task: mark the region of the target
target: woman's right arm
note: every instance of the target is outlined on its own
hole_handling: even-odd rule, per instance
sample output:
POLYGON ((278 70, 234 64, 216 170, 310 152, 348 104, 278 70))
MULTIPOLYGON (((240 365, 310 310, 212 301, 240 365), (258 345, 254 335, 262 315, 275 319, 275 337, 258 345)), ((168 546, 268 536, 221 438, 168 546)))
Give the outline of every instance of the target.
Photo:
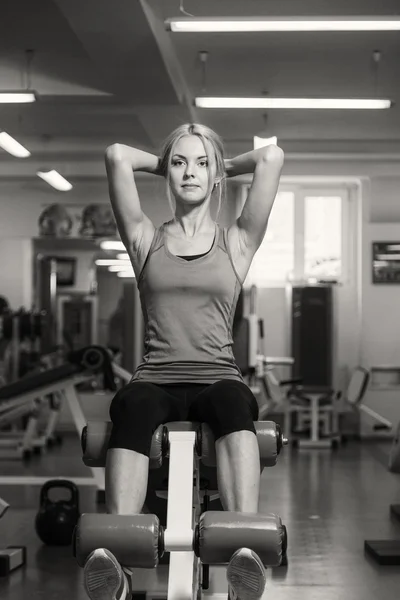
POLYGON ((118 229, 122 240, 125 246, 131 248, 135 236, 139 226, 145 222, 152 223, 142 211, 134 177, 134 171, 142 171, 159 175, 159 160, 157 156, 122 144, 114 144, 106 148, 105 159, 109 188, 109 194, 118 229))

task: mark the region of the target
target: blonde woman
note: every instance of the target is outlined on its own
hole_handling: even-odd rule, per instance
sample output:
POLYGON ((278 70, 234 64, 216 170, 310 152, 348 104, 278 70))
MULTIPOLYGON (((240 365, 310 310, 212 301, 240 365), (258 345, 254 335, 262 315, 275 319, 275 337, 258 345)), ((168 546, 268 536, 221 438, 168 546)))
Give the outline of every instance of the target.
MULTIPOLYGON (((187 124, 176 129, 166 141, 160 157, 120 144, 111 145, 106 151, 106 164, 111 202, 121 238, 131 259, 139 290, 145 326, 145 349, 142 363, 138 366, 130 383, 117 393, 110 406, 110 415, 113 425, 106 461, 106 500, 108 512, 118 514, 137 514, 142 511, 147 489, 151 437, 160 424, 171 421, 190 420, 208 423, 215 436, 219 493, 224 510, 258 513, 260 478, 260 458, 254 423, 258 416, 258 404, 244 380, 232 354, 232 325, 238 296, 253 258, 264 237, 283 166, 283 152, 278 146, 268 146, 225 161, 221 139, 214 131, 200 124, 187 124), (167 184, 167 195, 173 215, 171 220, 157 228, 142 210, 134 178, 136 170, 164 176, 167 184), (245 173, 254 173, 252 185, 240 216, 229 228, 222 228, 217 222, 226 191, 226 178, 245 173), (217 218, 213 219, 211 208, 215 196, 218 203, 217 218)), ((92 600, 126 600, 129 596, 129 565, 121 566, 107 549, 98 549, 89 556, 84 569, 86 591, 92 600)), ((233 555, 227 570, 230 597, 251 600, 262 597, 265 585, 265 569, 258 556, 252 550, 241 548, 233 555), (250 577, 242 577, 243 567, 250 577)))

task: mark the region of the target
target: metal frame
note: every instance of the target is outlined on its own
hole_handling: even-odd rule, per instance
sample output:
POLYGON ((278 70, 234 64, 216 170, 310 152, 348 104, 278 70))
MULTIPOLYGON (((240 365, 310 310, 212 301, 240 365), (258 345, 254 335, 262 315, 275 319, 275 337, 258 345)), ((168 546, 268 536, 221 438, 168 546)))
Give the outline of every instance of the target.
MULTIPOLYGON (((167 500, 167 520, 164 535, 165 552, 170 552, 169 565, 160 564, 156 570, 138 568, 132 569, 132 590, 133 596, 146 590, 146 600, 196 600, 201 596, 205 598, 227 598, 228 584, 226 578, 226 565, 214 565, 209 567, 208 589, 202 590, 202 565, 194 550, 195 529, 201 512, 201 505, 204 493, 200 488, 200 462, 195 451, 196 431, 170 431, 168 435, 170 445, 169 452, 168 490, 159 495, 167 500)), ((211 500, 219 496, 218 492, 206 490, 211 500)))
MULTIPOLYGON (((168 578, 168 600, 192 600, 194 590, 197 590, 200 583, 200 567, 199 560, 195 555, 193 548, 195 516, 193 512, 194 499, 193 486, 195 431, 179 431, 177 432, 169 432, 170 452, 168 487, 167 526, 164 534, 165 550, 170 553, 170 560, 168 578)), ((198 486, 198 482, 196 477, 196 489, 198 486)))
MULTIPOLYGON (((92 378, 94 376, 87 373, 83 373, 42 387, 25 393, 16 398, 17 405, 24 405, 35 401, 36 398, 46 396, 51 393, 55 393, 62 394, 68 404, 79 436, 87 423, 80 404, 76 387, 80 383, 92 378)), ((100 489, 104 490, 104 468, 90 468, 92 472, 92 477, 68 477, 58 476, 61 478, 66 478, 78 485, 84 485, 95 486, 100 489)), ((31 476, 0 476, 0 485, 43 485, 50 477, 31 476)))
POLYGON ((323 396, 319 393, 305 393, 310 402, 309 407, 297 406, 289 399, 285 399, 284 418, 284 427, 285 437, 290 437, 290 416, 293 411, 304 419, 309 420, 311 425, 310 437, 307 439, 299 439, 297 442, 300 448, 331 448, 334 441, 339 441, 340 437, 338 430, 338 417, 335 398, 330 405, 320 407, 319 401, 323 396), (319 438, 319 421, 323 420, 326 429, 328 427, 327 420, 331 421, 330 438, 319 438))

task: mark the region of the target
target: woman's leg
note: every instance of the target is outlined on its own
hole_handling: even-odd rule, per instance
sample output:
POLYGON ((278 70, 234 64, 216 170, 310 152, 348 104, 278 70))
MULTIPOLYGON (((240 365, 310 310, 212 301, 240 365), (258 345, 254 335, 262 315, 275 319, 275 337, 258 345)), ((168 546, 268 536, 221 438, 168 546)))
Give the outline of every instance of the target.
POLYGON ((260 454, 254 426, 254 422, 258 417, 258 404, 250 389, 243 383, 226 379, 209 386, 197 396, 190 409, 190 419, 207 423, 213 432, 216 442, 217 471, 218 485, 223 510, 257 513, 258 509, 260 482, 260 454))
POLYGON ((113 425, 107 454, 105 475, 107 512, 118 514, 137 514, 142 511, 147 491, 150 449, 153 434, 160 424, 176 419, 176 410, 174 404, 174 398, 158 386, 147 382, 132 382, 118 392, 112 402, 110 409, 110 415, 113 425))
MULTIPOLYGON (((254 421, 258 419, 258 404, 250 389, 243 383, 232 380, 222 380, 209 386, 197 396, 191 407, 189 419, 207 423, 213 432, 216 442, 217 473, 219 493, 224 510, 251 513, 258 513, 260 481, 260 454, 254 425, 254 421)), ((249 548, 239 548, 232 556, 227 568, 228 596, 229 600, 259 600, 263 595, 266 583, 266 573, 265 568, 257 554, 249 548)))
MULTIPOLYGON (((159 425, 172 420, 178 420, 179 416, 174 397, 160 387, 146 382, 132 382, 118 392, 111 403, 110 414, 113 425, 107 454, 105 479, 107 512, 117 514, 139 514, 142 510, 147 493, 149 460, 152 437, 159 425)), ((131 572, 128 565, 122 568, 113 554, 107 548, 98 548, 88 557, 84 569, 84 583, 87 594, 91 600, 127 600, 130 588, 129 584, 131 572)))

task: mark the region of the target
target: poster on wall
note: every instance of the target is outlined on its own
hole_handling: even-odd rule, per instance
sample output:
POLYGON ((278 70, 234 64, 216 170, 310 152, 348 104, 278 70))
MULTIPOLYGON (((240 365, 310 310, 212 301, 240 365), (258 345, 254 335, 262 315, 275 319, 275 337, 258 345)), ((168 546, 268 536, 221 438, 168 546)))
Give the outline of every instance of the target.
POLYGON ((400 284, 400 242, 372 242, 372 280, 373 284, 400 284))
POLYGON ((112 210, 110 204, 98 203, 94 203, 83 206, 80 204, 62 204, 54 203, 49 205, 45 205, 38 220, 39 237, 69 238, 83 238, 87 239, 104 238, 118 238, 117 228, 112 210))

